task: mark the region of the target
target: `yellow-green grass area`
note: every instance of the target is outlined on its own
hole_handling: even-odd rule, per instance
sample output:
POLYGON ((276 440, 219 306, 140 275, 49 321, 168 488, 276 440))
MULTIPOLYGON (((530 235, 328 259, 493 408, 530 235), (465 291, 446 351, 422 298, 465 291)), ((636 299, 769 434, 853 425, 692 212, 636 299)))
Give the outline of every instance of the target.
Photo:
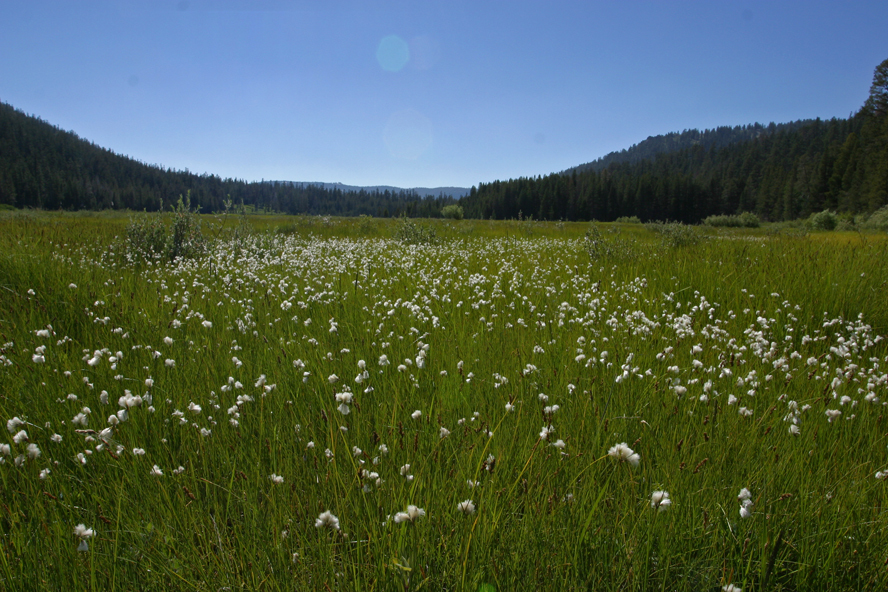
POLYGON ((427 220, 412 223, 435 230, 422 242, 404 240, 404 220, 261 216, 201 218, 209 246, 202 257, 172 260, 128 257, 127 216, 18 213, 0 215, 0 418, 7 424, 0 441, 0 590, 876 590, 888 587, 888 424, 885 403, 888 398, 888 240, 881 234, 804 233, 791 229, 665 231, 644 225, 427 220))

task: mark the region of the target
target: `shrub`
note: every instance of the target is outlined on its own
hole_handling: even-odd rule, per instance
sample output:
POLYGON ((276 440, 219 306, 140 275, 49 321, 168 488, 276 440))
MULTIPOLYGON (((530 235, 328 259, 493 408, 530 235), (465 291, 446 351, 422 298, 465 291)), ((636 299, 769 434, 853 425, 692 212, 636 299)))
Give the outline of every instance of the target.
POLYGON ((594 261, 601 259, 626 260, 636 258, 636 245, 634 241, 621 238, 618 233, 614 236, 609 238, 605 238, 597 226, 593 224, 585 235, 583 246, 590 258, 594 261))
POLYGON ((886 205, 871 214, 862 225, 864 228, 888 231, 888 205, 886 205))
POLYGON ((158 259, 163 257, 166 244, 166 228, 160 215, 150 215, 144 212, 143 215, 136 218, 131 219, 126 229, 126 249, 129 254, 137 259, 158 259))
POLYGON ((126 252, 131 260, 160 260, 171 261, 177 258, 191 259, 200 257, 207 252, 208 242, 202 233, 199 214, 190 210, 190 195, 184 199, 180 196, 172 215, 172 220, 168 226, 162 214, 144 214, 140 217, 131 219, 126 229, 126 252))
POLYGON ((462 207, 456 204, 452 204, 442 208, 441 215, 445 218, 458 220, 462 220, 464 217, 464 212, 462 207))
POLYGON ((437 232, 430 226, 417 224, 411 219, 403 216, 399 221, 394 234, 394 239, 402 243, 414 245, 425 244, 434 244, 438 242, 437 232))
POLYGON ((737 217, 741 220, 743 227, 752 228, 758 228, 761 224, 759 219, 754 213, 750 212, 743 212, 737 217))
POLYGON ((358 219, 358 223, 357 228, 359 233, 365 235, 369 235, 375 233, 377 229, 377 225, 373 217, 366 215, 360 215, 358 219))
POLYGON ((171 261, 177 258, 192 259, 201 257, 207 252, 208 243, 201 230, 201 220, 197 209, 192 212, 190 205, 190 192, 183 203, 182 195, 179 197, 176 208, 173 212, 169 235, 167 239, 167 255, 171 261))
POLYGON ((662 235, 662 246, 675 248, 694 245, 700 242, 703 238, 700 234, 694 227, 677 222, 666 222, 658 221, 644 225, 648 230, 662 235))
POLYGON ((712 215, 704 219, 702 223, 708 226, 717 227, 741 227, 738 217, 734 215, 712 215))
POLYGON ((704 218, 703 223, 709 226, 715 227, 756 228, 760 226, 760 220, 756 215, 750 212, 744 212, 738 215, 715 215, 704 218))
POLYGON ((641 224, 641 220, 636 216, 625 216, 621 217, 618 217, 616 220, 617 223, 630 224, 641 224))
POLYGON ((855 231, 859 230, 858 225, 858 221, 854 215, 848 213, 838 215, 836 230, 843 231, 855 231))
POLYGON ((809 219, 809 223, 812 228, 816 230, 832 231, 838 226, 838 218, 835 213, 828 210, 825 210, 821 212, 812 214, 809 219))

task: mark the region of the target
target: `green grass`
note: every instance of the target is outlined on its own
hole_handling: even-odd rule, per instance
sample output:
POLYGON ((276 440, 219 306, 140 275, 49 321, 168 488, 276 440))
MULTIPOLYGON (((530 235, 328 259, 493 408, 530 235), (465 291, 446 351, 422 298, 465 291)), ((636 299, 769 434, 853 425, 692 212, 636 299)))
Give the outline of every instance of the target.
POLYGON ((124 265, 126 215, 76 216, 14 212, 0 218, 0 419, 24 421, 0 438, 10 451, 0 468, 0 589, 104 590, 405 590, 720 590, 729 583, 746 590, 868 590, 886 588, 886 482, 874 476, 888 467, 885 413, 888 317, 888 240, 877 234, 698 229, 704 240, 681 248, 639 224, 598 225, 610 255, 591 260, 582 240, 590 224, 425 220, 440 240, 432 246, 397 242, 398 220, 249 216, 243 224, 204 216, 204 232, 217 241, 206 258, 169 264, 124 265), (623 441, 642 457, 637 468, 608 456, 609 448, 623 441), (122 422, 108 423, 126 392, 143 397, 122 422), (666 489, 673 504, 664 512, 651 508, 651 493, 666 489), (314 527, 324 510, 338 517, 340 530, 314 527), (752 492, 751 518, 740 518, 740 489, 752 492), (94 530, 86 551, 78 551, 77 524, 94 530), (411 504, 425 510, 422 518, 395 522, 411 504), (346 416, 337 409, 345 387, 354 395, 346 416), (797 402, 799 435, 790 435, 791 401, 797 402), (473 515, 457 510, 463 500, 473 500, 473 515), (28 458, 27 443, 37 444, 40 456, 28 458), (45 363, 32 361, 41 345, 45 363), (83 412, 87 426, 71 422, 83 412), (29 440, 13 441, 23 428, 29 440))

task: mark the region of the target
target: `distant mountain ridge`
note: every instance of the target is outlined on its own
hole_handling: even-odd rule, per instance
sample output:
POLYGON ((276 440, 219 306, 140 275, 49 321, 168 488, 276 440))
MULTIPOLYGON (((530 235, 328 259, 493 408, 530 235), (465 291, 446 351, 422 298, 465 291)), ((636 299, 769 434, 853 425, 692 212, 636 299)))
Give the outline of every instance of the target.
POLYGON ((421 197, 438 197, 442 195, 446 197, 451 197, 457 199, 469 194, 471 188, 459 187, 442 187, 428 188, 424 187, 404 188, 384 185, 370 186, 358 186, 346 185, 341 183, 315 182, 283 181, 277 181, 277 183, 286 184, 290 184, 300 187, 321 187, 327 190, 340 190, 344 192, 357 192, 364 191, 369 193, 389 191, 391 193, 411 192, 421 197))

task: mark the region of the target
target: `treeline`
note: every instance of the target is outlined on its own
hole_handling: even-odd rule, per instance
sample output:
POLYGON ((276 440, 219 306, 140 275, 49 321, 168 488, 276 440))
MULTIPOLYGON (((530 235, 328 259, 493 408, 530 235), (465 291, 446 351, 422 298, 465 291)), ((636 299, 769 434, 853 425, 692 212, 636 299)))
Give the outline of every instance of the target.
POLYGON ((115 153, 78 137, 75 133, 62 130, 36 117, 29 116, 7 104, 0 102, 0 203, 20 208, 79 210, 122 209, 156 211, 162 204, 173 205, 177 197, 190 192, 192 206, 199 206, 203 212, 222 211, 226 200, 284 213, 319 215, 437 217, 444 206, 456 202, 451 197, 424 198, 411 191, 346 191, 313 185, 304 186, 281 182, 249 182, 206 174, 201 175, 149 165, 115 153))
MULTIPOLYGON (((504 219, 524 217, 553 220, 612 220, 625 216, 636 216, 643 220, 672 220, 695 224, 708 216, 752 211, 764 220, 778 221, 801 218, 826 209, 854 214, 869 213, 888 203, 888 59, 877 68, 869 99, 860 111, 848 119, 817 120, 779 127, 749 126, 742 131, 756 137, 740 142, 694 142, 691 146, 656 154, 653 158, 614 160, 604 168, 589 166, 584 170, 575 169, 567 173, 482 184, 461 201, 466 217, 504 219)), ((693 139, 693 133, 685 132, 686 139, 693 139)))

